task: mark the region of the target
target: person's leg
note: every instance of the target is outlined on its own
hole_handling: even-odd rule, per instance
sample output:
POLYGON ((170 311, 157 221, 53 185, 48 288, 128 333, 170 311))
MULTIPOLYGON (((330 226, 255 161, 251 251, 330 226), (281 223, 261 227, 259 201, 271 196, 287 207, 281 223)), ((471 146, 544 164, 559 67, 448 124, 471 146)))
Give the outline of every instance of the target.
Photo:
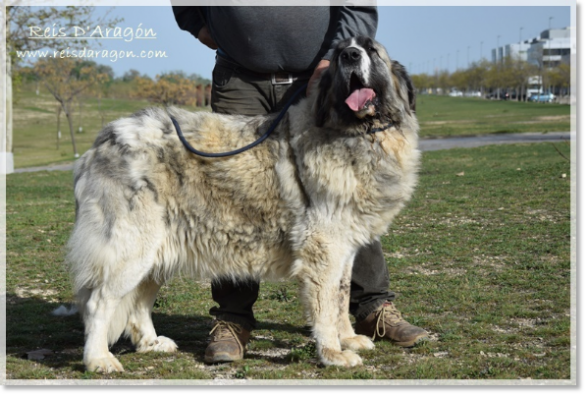
POLYGON ((209 312, 211 315, 215 316, 217 320, 225 321, 238 324, 250 331, 256 327, 256 323, 253 312, 253 306, 258 297, 259 289, 259 282, 253 279, 240 281, 235 283, 232 280, 220 278, 213 281, 211 286, 212 298, 219 306, 212 307, 209 312))
MULTIPOLYGON (((209 313, 217 318, 212 333, 212 339, 206 351, 205 358, 206 362, 210 363, 232 361, 242 359, 250 333, 256 326, 253 310, 253 306, 258 297, 259 289, 259 282, 253 279, 236 283, 226 279, 215 279, 211 286, 213 300, 219 305, 210 309, 209 313)), ((283 104, 303 82, 299 82, 292 85, 273 86, 269 80, 260 80, 238 72, 237 67, 221 59, 217 64, 213 72, 213 78, 211 104, 213 111, 217 113, 255 116, 279 111, 283 104)))
POLYGON ((385 339, 401 346, 409 347, 426 338, 429 334, 423 329, 413 325, 404 320, 392 301, 395 297, 395 293, 389 290, 389 274, 380 242, 376 241, 361 248, 357 254, 353 267, 349 311, 356 318, 355 333, 368 336, 374 339, 385 339))
POLYGON ((374 242, 359 249, 355 258, 352 274, 349 312, 359 321, 363 320, 371 313, 382 305, 387 301, 392 301, 395 297, 395 293, 389 290, 389 273, 383 254, 381 245, 379 241, 374 242))
MULTIPOLYGON (((205 359, 206 363, 228 362, 242 359, 244 354, 245 346, 250 336, 250 331, 256 327, 256 322, 253 311, 253 306, 258 297, 259 287, 259 282, 252 279, 234 283, 231 279, 214 279, 211 285, 212 298, 218 305, 211 308, 209 313, 216 318, 211 334, 211 340, 205 352, 205 359)), ((215 113, 230 114, 236 114, 254 116, 267 113, 270 109, 271 92, 268 85, 244 79, 237 72, 235 66, 218 58, 217 63, 213 71, 213 77, 211 97, 211 107, 215 113)))
POLYGON ((259 288, 259 282, 255 280, 245 280, 235 283, 231 279, 221 279, 213 280, 211 287, 213 300, 219 305, 211 308, 209 313, 216 317, 211 334, 211 340, 205 352, 205 362, 210 363, 230 362, 243 359, 246 345, 250 337, 250 332, 255 328, 256 324, 252 308, 258 296, 259 288))

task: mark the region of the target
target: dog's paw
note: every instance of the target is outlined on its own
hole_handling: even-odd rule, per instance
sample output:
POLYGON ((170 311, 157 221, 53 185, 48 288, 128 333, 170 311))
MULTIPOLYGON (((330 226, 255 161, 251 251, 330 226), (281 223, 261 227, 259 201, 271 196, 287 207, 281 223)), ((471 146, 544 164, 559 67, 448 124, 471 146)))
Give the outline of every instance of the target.
POLYGON ((150 352, 150 351, 171 353, 177 351, 178 348, 175 342, 171 339, 167 337, 163 336, 159 336, 155 339, 149 340, 141 340, 137 346, 136 350, 141 353, 150 352))
POLYGON ((362 335, 358 335, 349 338, 341 339, 341 345, 342 349, 346 349, 354 351, 362 350, 366 350, 373 349, 375 346, 373 342, 367 337, 362 335))
POLYGON ((112 353, 108 352, 108 355, 103 357, 98 358, 88 359, 85 362, 86 370, 91 371, 100 372, 105 374, 115 372, 122 372, 124 371, 123 367, 120 362, 116 359, 112 353))
POLYGON ((354 352, 350 350, 338 351, 326 348, 325 347, 320 355, 321 362, 325 365, 331 365, 347 367, 352 367, 362 365, 362 361, 360 357, 354 352))

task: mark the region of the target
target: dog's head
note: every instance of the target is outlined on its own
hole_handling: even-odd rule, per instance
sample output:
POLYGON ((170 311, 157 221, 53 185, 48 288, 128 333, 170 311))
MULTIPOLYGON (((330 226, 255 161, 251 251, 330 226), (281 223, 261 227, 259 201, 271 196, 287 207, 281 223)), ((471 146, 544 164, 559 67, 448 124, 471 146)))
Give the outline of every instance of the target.
POLYGON ((335 128, 352 134, 363 133, 375 125, 392 124, 400 129, 406 118, 413 119, 415 112, 415 92, 411 81, 402 65, 390 59, 384 47, 373 39, 366 37, 354 37, 340 42, 335 49, 330 66, 323 74, 319 83, 315 104, 316 126, 335 128))

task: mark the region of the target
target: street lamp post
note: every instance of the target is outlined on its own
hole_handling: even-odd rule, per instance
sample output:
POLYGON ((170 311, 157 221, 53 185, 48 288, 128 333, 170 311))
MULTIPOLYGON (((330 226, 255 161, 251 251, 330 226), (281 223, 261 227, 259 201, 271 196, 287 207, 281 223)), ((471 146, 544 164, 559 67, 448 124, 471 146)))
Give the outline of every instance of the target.
POLYGON ((497 35, 497 40, 496 57, 496 64, 499 60, 499 43, 500 35, 497 35))
POLYGON ((549 21, 548 40, 548 49, 547 53, 548 57, 548 67, 550 67, 551 61, 550 45, 551 37, 551 31, 550 33, 551 27, 551 20, 555 18, 553 17, 549 17, 549 21))
POLYGON ((470 46, 467 46, 467 68, 471 67, 470 66, 469 59, 470 46))

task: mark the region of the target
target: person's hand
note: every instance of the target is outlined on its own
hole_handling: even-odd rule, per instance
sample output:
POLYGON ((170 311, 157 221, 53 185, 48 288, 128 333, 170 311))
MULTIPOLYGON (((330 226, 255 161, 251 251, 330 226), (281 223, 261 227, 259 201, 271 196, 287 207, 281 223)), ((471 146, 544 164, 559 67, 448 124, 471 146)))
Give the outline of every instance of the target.
POLYGON ((318 80, 322 73, 323 72, 328 68, 330 64, 330 60, 324 60, 324 59, 319 62, 314 71, 308 82, 308 86, 306 92, 308 96, 314 84, 316 84, 318 80))
POLYGON ((218 49, 218 46, 212 37, 206 25, 204 25, 200 30, 198 33, 198 40, 205 45, 210 48, 214 50, 218 49))

